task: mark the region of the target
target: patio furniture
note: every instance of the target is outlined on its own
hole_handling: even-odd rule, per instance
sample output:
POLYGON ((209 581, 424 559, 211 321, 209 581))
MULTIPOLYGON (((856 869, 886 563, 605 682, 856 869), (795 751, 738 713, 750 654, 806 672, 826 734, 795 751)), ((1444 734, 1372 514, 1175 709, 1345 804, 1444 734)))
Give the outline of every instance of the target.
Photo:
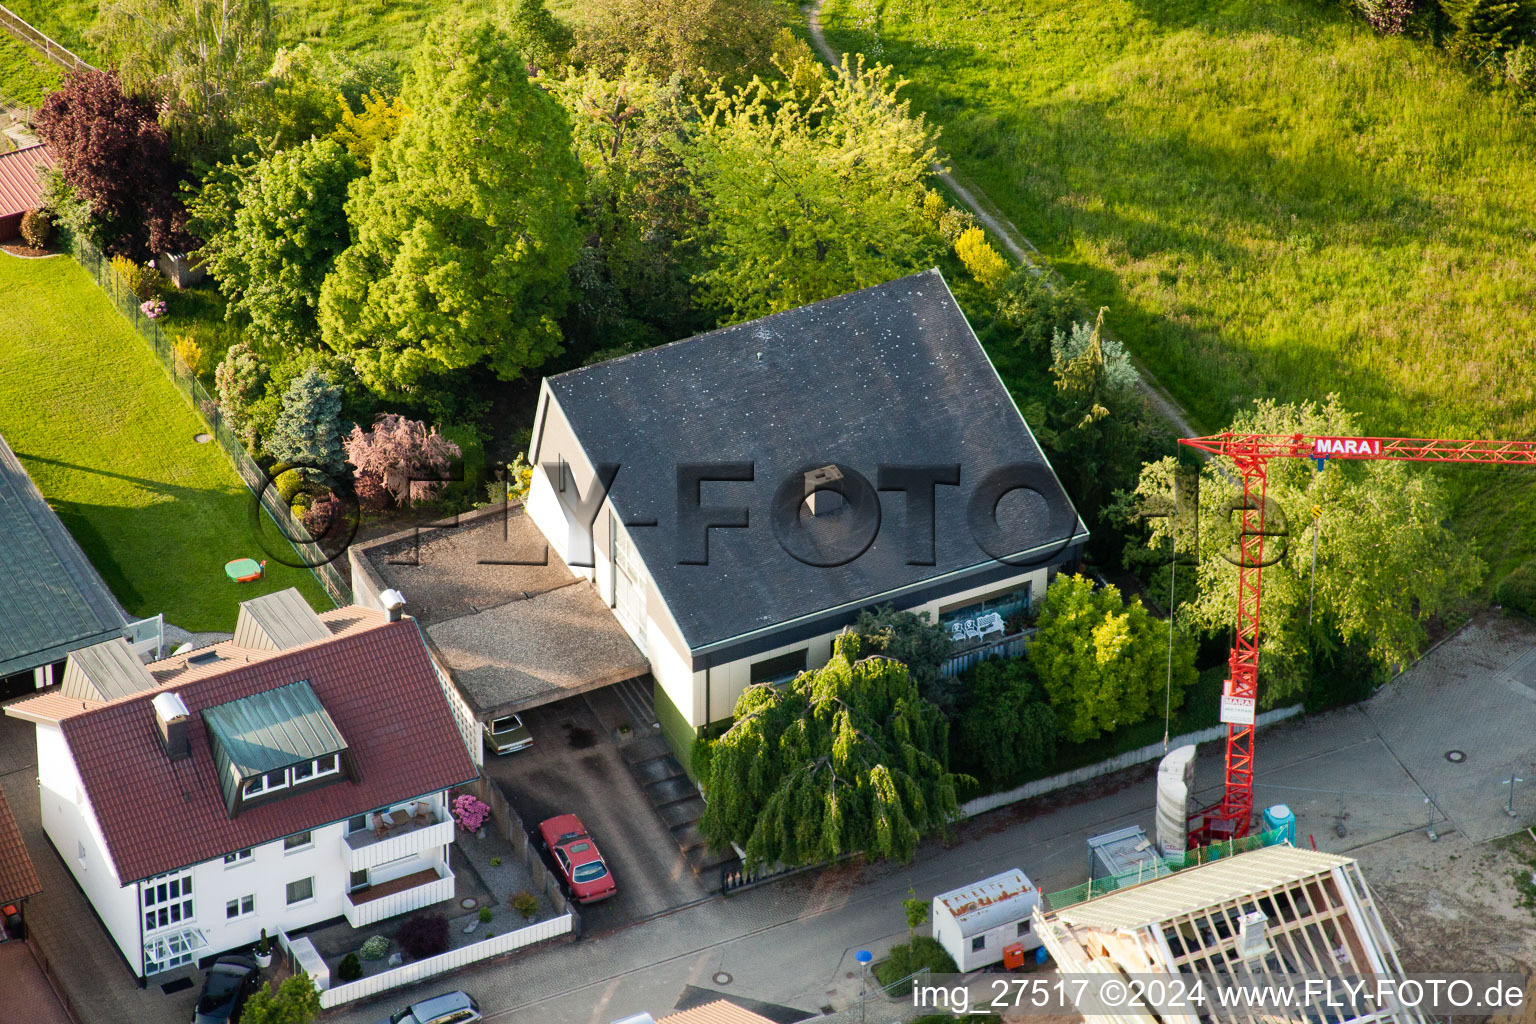
POLYGON ((1001 633, 1005 632, 1005 626, 1003 618, 999 613, 994 612, 981 616, 976 620, 979 632, 983 637, 989 633, 994 632, 1001 633))
POLYGON ((982 635, 978 627, 975 619, 968 619, 963 622, 966 639, 979 639, 982 635))
POLYGON ((950 624, 951 641, 956 643, 963 642, 966 638, 965 627, 963 621, 956 620, 950 624))
POLYGON ((238 583, 255 581, 261 578, 264 574, 265 559, 259 562, 250 558, 239 558, 226 563, 225 568, 226 574, 231 581, 238 583))
POLYGON ((400 827, 410 822, 411 816, 409 810, 401 809, 392 812, 389 817, 394 827, 400 827))
POLYGON ((383 839, 388 833, 391 828, 382 814, 376 813, 372 816, 373 822, 372 830, 375 838, 383 839))
POLYGON ((416 825, 421 826, 425 826, 431 822, 431 814, 430 805, 424 801, 417 801, 413 806, 413 812, 411 816, 411 822, 416 825))

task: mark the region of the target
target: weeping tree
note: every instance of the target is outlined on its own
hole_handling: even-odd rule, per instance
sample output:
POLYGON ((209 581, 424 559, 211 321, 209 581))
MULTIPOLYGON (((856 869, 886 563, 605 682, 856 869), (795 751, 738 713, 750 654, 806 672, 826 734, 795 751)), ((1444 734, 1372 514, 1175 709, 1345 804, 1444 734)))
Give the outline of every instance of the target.
POLYGON ((703 774, 709 804, 699 827, 713 848, 733 842, 742 847, 749 867, 775 863, 794 866, 827 861, 850 853, 909 861, 922 835, 942 830, 958 818, 957 784, 964 779, 947 769, 948 725, 940 711, 921 697, 904 664, 884 657, 860 657, 865 640, 853 633, 838 637, 831 661, 783 686, 764 684, 749 687, 736 704, 734 725, 710 745, 703 774))

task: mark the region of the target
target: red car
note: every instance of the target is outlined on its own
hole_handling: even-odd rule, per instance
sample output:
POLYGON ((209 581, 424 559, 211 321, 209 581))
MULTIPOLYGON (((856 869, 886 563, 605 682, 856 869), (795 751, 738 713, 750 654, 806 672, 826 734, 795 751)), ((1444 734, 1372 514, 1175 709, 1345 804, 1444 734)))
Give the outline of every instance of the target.
POLYGON ((540 822, 539 829, 544 846, 551 851, 568 885, 573 899, 579 903, 590 903, 612 896, 616 891, 616 884, 594 841, 575 814, 562 814, 540 822))

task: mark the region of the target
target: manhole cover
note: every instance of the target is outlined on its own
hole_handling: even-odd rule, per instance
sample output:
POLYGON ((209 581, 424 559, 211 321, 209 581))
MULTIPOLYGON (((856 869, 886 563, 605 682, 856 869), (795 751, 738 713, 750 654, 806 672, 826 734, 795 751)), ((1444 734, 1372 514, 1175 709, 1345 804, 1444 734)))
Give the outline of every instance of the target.
POLYGON ((465 898, 460 900, 460 904, 462 908, 469 909, 475 907, 477 903, 476 899, 472 898, 465 898))
POLYGON ((1462 750, 1452 750, 1446 751, 1444 755, 1447 760, 1453 763, 1463 763, 1466 759, 1466 755, 1462 750))
POLYGON ((209 443, 213 440, 213 436, 206 432, 200 432, 195 434, 193 439, 196 443, 203 444, 209 443))
POLYGON ((733 980, 733 975, 722 971, 713 974, 713 982, 718 985, 729 985, 733 980))

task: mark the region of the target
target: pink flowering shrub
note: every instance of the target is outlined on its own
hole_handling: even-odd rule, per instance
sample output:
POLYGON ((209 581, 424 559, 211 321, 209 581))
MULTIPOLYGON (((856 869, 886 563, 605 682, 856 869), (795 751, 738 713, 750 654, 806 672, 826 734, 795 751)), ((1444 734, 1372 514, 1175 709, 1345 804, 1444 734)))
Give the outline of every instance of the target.
POLYGON ((385 413, 378 416, 372 429, 366 431, 359 425, 344 442, 348 460, 355 468, 358 481, 372 476, 400 504, 431 499, 436 491, 436 479, 447 480, 451 461, 462 456, 458 445, 443 438, 435 429, 397 414, 385 413))
POLYGON ((148 318, 152 320, 158 319, 166 314, 167 308, 165 301, 159 298, 152 298, 141 303, 140 308, 142 313, 148 318))
POLYGON ((470 794, 461 794, 452 801, 451 811, 460 828, 472 833, 478 831, 484 824, 489 815, 490 810, 489 805, 470 794))

